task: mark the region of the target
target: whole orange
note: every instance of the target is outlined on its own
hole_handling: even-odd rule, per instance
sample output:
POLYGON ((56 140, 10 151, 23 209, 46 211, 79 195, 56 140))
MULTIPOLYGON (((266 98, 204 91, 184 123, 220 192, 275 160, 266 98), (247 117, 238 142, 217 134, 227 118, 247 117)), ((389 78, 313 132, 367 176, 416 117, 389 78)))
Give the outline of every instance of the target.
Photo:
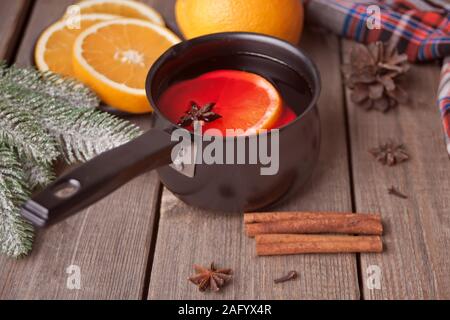
POLYGON ((175 8, 176 19, 180 29, 186 38, 188 39, 207 34, 231 31, 240 31, 261 33, 277 37, 288 41, 294 44, 298 43, 303 29, 304 14, 301 0, 177 0, 175 8))

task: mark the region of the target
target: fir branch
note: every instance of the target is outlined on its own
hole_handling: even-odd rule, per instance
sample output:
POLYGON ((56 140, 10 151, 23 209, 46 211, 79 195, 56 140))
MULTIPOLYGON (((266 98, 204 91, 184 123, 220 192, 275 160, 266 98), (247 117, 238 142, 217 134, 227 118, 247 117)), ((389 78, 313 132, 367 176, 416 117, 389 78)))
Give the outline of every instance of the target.
POLYGON ((107 113, 95 109, 87 108, 76 108, 65 99, 49 96, 49 95, 18 84, 10 81, 8 77, 0 78, 0 99, 8 100, 10 104, 30 112, 39 120, 41 124, 58 143, 60 146, 60 150, 67 162, 70 163, 89 160, 94 156, 123 144, 138 136, 141 132, 136 126, 107 113))
POLYGON ((19 159, 22 165, 27 185, 28 185, 31 191, 39 187, 44 187, 53 181, 56 177, 53 167, 51 163, 40 162, 30 159, 26 159, 28 158, 22 159, 19 155, 19 159))
POLYGON ((31 250, 33 239, 33 230, 32 226, 21 218, 20 213, 20 206, 28 199, 30 192, 24 183, 24 174, 21 166, 16 156, 15 152, 4 144, 0 144, 0 237, 0 251, 10 256, 18 258, 25 255, 31 250))
POLYGON ((55 115, 65 115, 64 122, 60 122, 58 118, 47 115, 48 122, 46 126, 51 133, 59 142, 61 146, 61 151, 65 159, 69 163, 74 163, 80 161, 84 162, 104 152, 119 146, 138 136, 141 132, 139 128, 127 122, 109 114, 98 110, 72 110, 72 112, 66 111, 62 109, 53 110, 55 115))
POLYGON ((56 159, 60 154, 55 141, 52 137, 48 135, 46 131, 30 112, 18 108, 5 99, 0 99, 0 142, 14 147, 21 158, 32 160, 39 162, 49 163, 56 159))
POLYGON ((13 66, 7 67, 5 63, 0 63, 0 81, 14 83, 17 87, 31 90, 50 97, 56 98, 76 108, 95 108, 99 106, 100 102, 97 96, 88 88, 79 82, 69 78, 63 78, 62 76, 49 72, 40 72, 32 68, 20 68, 13 66))
POLYGON ((0 63, 0 251, 17 258, 28 253, 32 249, 33 231, 31 226, 20 217, 20 208, 30 195, 30 190, 38 186, 44 186, 54 179, 52 164, 57 156, 62 155, 68 163, 87 160, 103 152, 127 142, 140 134, 140 129, 128 122, 94 108, 99 105, 98 99, 85 87, 73 81, 48 73, 43 73, 30 69, 9 68, 0 63))

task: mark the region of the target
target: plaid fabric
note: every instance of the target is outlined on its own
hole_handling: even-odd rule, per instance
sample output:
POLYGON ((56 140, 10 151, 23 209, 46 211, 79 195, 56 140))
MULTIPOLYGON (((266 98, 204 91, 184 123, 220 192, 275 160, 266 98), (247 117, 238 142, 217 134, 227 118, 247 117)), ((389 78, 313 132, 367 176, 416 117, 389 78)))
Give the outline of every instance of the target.
POLYGON ((445 59, 444 64, 441 75, 441 80, 438 95, 438 103, 441 116, 443 124, 447 149, 448 154, 450 155, 450 57, 445 59))
POLYGON ((307 20, 311 23, 324 27, 342 36, 361 42, 368 43, 378 41, 395 43, 399 52, 407 54, 410 61, 424 61, 445 58, 443 66, 438 96, 438 103, 444 128, 448 152, 450 157, 450 0, 360 0, 356 1, 346 0, 306 0, 307 20), (367 10, 375 4, 379 10, 381 18, 379 28, 369 28, 374 22, 374 11, 367 10))
POLYGON ((407 53, 410 61, 422 61, 445 57, 450 55, 450 11, 446 6, 438 6, 437 2, 413 0, 360 1, 342 0, 308 0, 307 5, 307 21, 321 25, 343 36, 361 42, 369 43, 380 40, 384 42, 391 41, 397 44, 397 49, 402 53, 407 53), (381 22, 381 28, 369 29, 368 25, 373 23, 374 14, 367 9, 372 5, 376 5, 380 8, 381 22))

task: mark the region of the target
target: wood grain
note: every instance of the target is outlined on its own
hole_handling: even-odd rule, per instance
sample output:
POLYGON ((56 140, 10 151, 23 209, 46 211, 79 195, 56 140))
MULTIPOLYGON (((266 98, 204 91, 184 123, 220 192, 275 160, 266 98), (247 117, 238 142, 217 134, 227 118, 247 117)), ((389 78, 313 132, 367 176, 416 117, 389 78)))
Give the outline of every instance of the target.
MULTIPOLYGON (((75 216, 55 226, 38 232, 32 254, 28 257, 18 261, 0 256, 0 299, 128 299, 140 299, 145 289, 145 280, 153 230, 155 204, 157 203, 159 181, 154 173, 148 173, 134 180, 108 197, 75 216), (78 265, 81 270, 81 290, 69 290, 66 285, 68 275, 65 270, 71 265, 78 265)), ((66 6, 72 2, 67 0, 38 0, 35 6, 19 51, 17 61, 23 65, 30 65, 35 41, 42 30, 61 16, 66 6)), ((131 118, 144 128, 148 128, 148 117, 131 118)))
MULTIPOLYGON (((32 256, 17 261, 0 256, 0 299, 62 299, 80 298, 140 299, 146 293, 147 275, 151 270, 148 298, 153 299, 360 299, 355 254, 313 255, 257 258, 253 242, 244 236, 242 215, 216 214, 188 207, 164 189, 155 254, 151 252, 159 184, 156 175, 149 173, 134 180, 107 198, 74 217, 49 229, 38 232, 32 256), (193 273, 192 263, 208 265, 212 260, 218 265, 235 269, 234 281, 220 294, 201 294, 185 279, 193 273), (70 264, 81 267, 81 290, 69 290, 66 285, 68 275, 65 270, 70 264), (297 270, 300 279, 278 286, 273 286, 273 280, 290 270, 297 270), (153 258, 152 268, 146 268, 153 258)), ((361 254, 362 299, 415 299, 450 299, 450 259, 447 253, 450 243, 450 192, 448 163, 435 97, 439 76, 439 67, 435 65, 414 66, 406 81, 415 105, 399 109, 388 114, 366 113, 348 101, 349 138, 351 143, 351 159, 347 155, 345 107, 340 74, 339 41, 335 36, 307 32, 302 44, 319 66, 324 81, 320 106, 323 129, 323 141, 320 162, 311 180, 296 197, 279 206, 276 210, 293 211, 352 211, 349 171, 349 159, 352 164, 355 209, 360 212, 381 212, 386 229, 383 240, 386 246, 384 254, 361 254), (410 162, 392 168, 384 167, 372 159, 366 151, 389 138, 395 138, 405 143, 412 157, 410 162), (369 290, 366 283, 369 279, 366 269, 374 264, 382 270, 382 290, 369 290), (388 195, 387 190, 392 184, 410 197, 406 200, 388 195)), ((60 17, 71 0, 37 0, 16 57, 11 56, 16 46, 27 7, 32 0, 0 1, 0 57, 15 60, 21 65, 31 65, 35 41, 43 29, 60 17)), ((173 0, 147 0, 163 14, 169 27, 176 29, 173 11, 173 0)), ((346 60, 351 43, 344 40, 343 56, 346 60)), ((131 118, 146 127, 147 117, 131 118)))
POLYGON ((20 35, 22 27, 25 22, 27 12, 32 3, 32 0, 8 0, 4 1, 0 1, 0 59, 10 60, 17 43, 20 39, 20 35))
MULTIPOLYGON (((450 299, 450 257, 447 252, 450 245, 450 219, 448 214, 450 207, 450 165, 443 140, 443 134, 435 96, 438 86, 440 68, 432 63, 427 65, 414 65, 404 82, 412 99, 412 103, 385 114, 374 112, 367 113, 351 103, 347 95, 354 181, 356 210, 365 210, 381 212, 386 229, 384 239, 387 248, 383 254, 361 254, 361 270, 364 288, 364 299, 450 299), (380 144, 390 137, 405 144, 411 156, 410 162, 393 167, 385 167, 372 159, 367 150, 380 144), (382 273, 381 290, 369 290, 366 284, 369 278, 366 269, 372 265, 380 266, 382 273), (387 190, 392 184, 410 198, 406 200, 388 195, 387 190)), ((352 43, 345 41, 344 46, 344 58, 348 59, 349 53, 352 43)))
MULTIPOLYGON (((256 257, 254 242, 245 236, 243 228, 243 216, 239 214, 229 215, 208 212, 190 207, 180 201, 167 190, 164 190, 161 209, 161 215, 149 291, 149 299, 359 299, 356 260, 354 254, 330 255, 324 256, 310 255, 283 257, 256 257), (192 267, 193 263, 207 265, 213 260, 218 267, 229 267, 234 269, 235 276, 231 284, 219 294, 207 294, 201 293, 185 279, 194 272, 192 267), (280 286, 273 286, 273 280, 291 270, 298 270, 300 279, 280 286)), ((320 101, 323 130, 323 144, 319 163, 310 182, 296 196, 280 206, 276 210, 291 211, 307 210, 338 211, 351 212, 351 203, 343 102, 339 69, 339 43, 336 37, 311 34, 306 34, 301 45, 310 53, 322 72, 324 92, 320 101)))

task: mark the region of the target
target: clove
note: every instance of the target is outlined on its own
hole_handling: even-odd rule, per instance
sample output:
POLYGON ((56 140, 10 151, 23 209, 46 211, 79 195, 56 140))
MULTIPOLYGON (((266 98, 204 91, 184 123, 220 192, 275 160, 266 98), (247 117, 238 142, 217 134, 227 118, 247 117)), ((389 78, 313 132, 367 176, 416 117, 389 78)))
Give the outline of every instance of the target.
POLYGON ((277 284, 286 282, 292 280, 296 279, 298 275, 296 271, 290 271, 288 274, 280 278, 274 280, 274 283, 277 284))
POLYGON ((404 199, 408 199, 408 196, 407 196, 398 190, 393 186, 392 185, 389 189, 388 187, 388 194, 393 195, 400 198, 404 199))

